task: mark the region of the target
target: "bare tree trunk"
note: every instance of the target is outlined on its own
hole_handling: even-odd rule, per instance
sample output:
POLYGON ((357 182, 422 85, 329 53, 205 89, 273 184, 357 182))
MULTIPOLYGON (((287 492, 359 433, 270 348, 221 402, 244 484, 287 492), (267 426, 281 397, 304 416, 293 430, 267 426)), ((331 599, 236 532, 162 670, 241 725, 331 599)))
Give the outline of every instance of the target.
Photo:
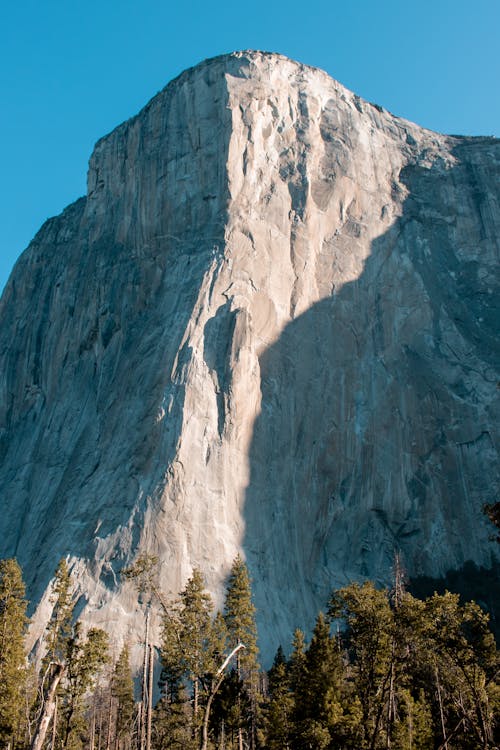
POLYGON ((51 720, 54 715, 56 708, 56 693, 58 685, 64 674, 66 668, 61 664, 56 664, 47 693, 44 700, 43 707, 34 736, 31 745, 30 750, 42 750, 48 728, 51 720))
POLYGON ((94 693, 92 708, 92 713, 90 733, 90 737, 89 750, 95 750, 95 740, 96 718, 96 702, 95 695, 94 693))
POLYGON ((102 738, 103 719, 102 708, 100 708, 99 717, 99 731, 98 742, 98 746, 97 750, 101 750, 102 738))
POLYGON ((207 750, 208 744, 208 729, 210 712, 212 703, 216 693, 220 686, 224 677, 224 673, 223 672, 217 682, 212 684, 209 696, 206 704, 203 723, 202 729, 202 733, 201 750, 207 750))
POLYGON ((143 719, 143 705, 141 701, 137 703, 137 726, 139 730, 139 750, 140 748, 141 737, 140 737, 143 719))
POLYGON ((146 743, 147 701, 147 680, 148 658, 149 634, 149 618, 150 614, 148 609, 146 616, 145 633, 144 652, 143 667, 142 690, 142 704, 140 730, 140 750, 145 750, 146 743))
POLYGON ((53 716, 52 721, 52 729, 51 746, 51 750, 55 750, 57 733, 58 706, 58 698, 56 693, 55 699, 55 703, 53 716))
MULTIPOLYGON (((216 681, 212 682, 210 692, 205 709, 202 731, 201 750, 207 750, 208 744, 208 730, 210 711, 213 700, 225 676, 225 670, 233 656, 241 650, 245 646, 240 643, 226 658, 216 674, 216 681)), ((222 750, 224 747, 224 722, 222 722, 222 750)))
POLYGON ((149 645, 149 663, 148 686, 147 720, 146 739, 146 750, 150 750, 151 746, 152 715, 153 705, 153 682, 154 660, 154 655, 153 646, 149 645))
POLYGON ((238 651, 237 658, 237 666, 238 688, 238 721, 239 725, 238 730, 238 750, 243 750, 243 731, 241 725, 242 718, 241 715, 241 667, 240 654, 238 651))
POLYGON ((441 695, 441 691, 439 679, 438 669, 436 664, 435 669, 435 673, 437 689, 440 714, 441 724, 443 736, 443 741, 444 741, 442 746, 444 749, 448 748, 448 740, 447 740, 443 709, 441 695))
POLYGON ((108 712, 107 738, 106 739, 106 750, 111 750, 112 724, 113 726, 112 718, 113 710, 112 712, 113 706, 113 697, 110 689, 109 699, 108 712))

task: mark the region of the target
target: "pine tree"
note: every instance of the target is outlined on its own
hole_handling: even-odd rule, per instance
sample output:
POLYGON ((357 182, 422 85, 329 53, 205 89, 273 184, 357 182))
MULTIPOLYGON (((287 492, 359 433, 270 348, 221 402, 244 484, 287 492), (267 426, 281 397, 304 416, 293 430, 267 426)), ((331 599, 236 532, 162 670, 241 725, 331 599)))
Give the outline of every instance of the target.
POLYGON ((259 671, 258 659, 257 630, 255 619, 255 607, 252 602, 251 585, 250 577, 246 565, 239 554, 232 565, 228 581, 225 602, 224 614, 228 635, 228 647, 232 649, 241 642, 246 648, 240 652, 238 661, 242 678, 246 681, 255 681, 259 671))
POLYGON ((154 750, 198 750, 199 746, 198 738, 193 738, 191 729, 192 719, 192 707, 186 689, 181 685, 173 698, 162 697, 155 708, 153 718, 153 726, 152 743, 154 750))
POLYGON ((0 747, 12 747, 16 736, 18 736, 22 717, 24 684, 26 679, 26 658, 24 648, 24 638, 27 625, 25 591, 21 570, 15 559, 0 560, 0 747))
POLYGON ((293 697, 291 692, 289 670, 281 645, 277 651, 273 664, 268 673, 269 699, 266 708, 265 731, 265 747, 271 750, 289 750, 292 734, 292 725, 293 697))
POLYGON ((488 617, 476 603, 469 602, 462 606, 457 595, 445 591, 444 595, 435 594, 425 601, 424 615, 425 641, 425 651, 421 655, 421 663, 426 666, 425 683, 434 686, 433 694, 437 697, 432 706, 436 724, 439 728, 439 736, 445 744, 451 735, 455 744, 470 738, 470 747, 491 747, 495 722, 495 711, 499 710, 498 677, 500 662, 493 635, 488 628, 488 617))
POLYGON ((234 699, 237 714, 239 750, 243 747, 243 735, 246 734, 250 748, 256 747, 257 727, 259 716, 259 697, 258 693, 259 673, 257 635, 257 629, 255 619, 255 608, 252 601, 250 577, 246 565, 239 554, 232 564, 227 586, 224 613, 228 636, 228 648, 233 649, 241 642, 245 648, 238 652, 236 671, 238 689, 234 699))
POLYGON ((181 666, 194 683, 202 681, 205 675, 215 672, 213 649, 213 636, 211 615, 213 608, 213 603, 210 595, 205 590, 205 583, 200 570, 194 569, 192 574, 180 596, 180 602, 181 606, 178 614, 179 624, 179 637, 181 645, 181 666))
POLYGON ((60 732, 63 748, 81 748, 81 736, 85 734, 86 723, 84 712, 85 706, 84 697, 93 687, 97 676, 100 670, 108 660, 109 639, 107 633, 100 629, 94 628, 90 629, 85 639, 81 637, 81 625, 77 622, 74 627, 72 637, 68 640, 64 662, 66 669, 60 696, 60 732))
POLYGON ((184 708, 186 691, 191 691, 192 701, 192 711, 190 723, 191 735, 195 745, 201 743, 201 734, 208 721, 207 701, 212 702, 215 676, 224 656, 225 640, 225 623, 219 614, 212 622, 213 601, 205 589, 204 579, 200 571, 195 569, 182 592, 175 607, 169 611, 165 610, 163 625, 161 650, 163 695, 162 706, 163 723, 176 722, 178 716, 184 714, 184 708))
POLYGON ((290 679, 291 687, 293 692, 297 692, 305 671, 305 664, 306 658, 305 654, 306 650, 305 634, 301 629, 295 629, 292 645, 292 652, 289 663, 290 679))
POLYGON ((293 747, 299 749, 304 747, 327 748, 331 742, 330 724, 332 723, 332 704, 341 705, 342 670, 342 661, 335 640, 331 637, 329 625, 323 613, 318 614, 311 641, 302 663, 302 671, 295 686, 294 697, 294 717, 295 721, 293 747))
POLYGON ((392 750, 399 750, 432 750, 434 746, 434 737, 432 717, 430 707, 423 691, 415 699, 410 690, 403 690, 400 697, 399 712, 392 737, 392 750))
POLYGON ((65 659, 68 643, 72 636, 72 623, 74 606, 71 577, 66 560, 62 558, 59 563, 55 573, 50 601, 53 605, 51 617, 48 623, 45 641, 47 646, 43 664, 44 671, 51 662, 63 663, 65 659))
POLYGON ((330 601, 329 614, 331 618, 343 620, 346 626, 345 639, 347 643, 354 689, 361 703, 363 714, 362 720, 363 740, 362 747, 377 747, 374 743, 383 731, 388 711, 393 660, 393 641, 394 621, 387 590, 378 591, 370 581, 363 584, 352 584, 334 593, 330 601))
POLYGON ((131 747, 132 741, 133 722, 135 706, 134 701, 134 688, 130 662, 129 646, 125 643, 115 666, 111 682, 111 690, 117 704, 116 727, 116 737, 118 742, 118 746, 121 750, 125 750, 131 747))
POLYGON ((35 712, 37 719, 33 748, 37 750, 43 746, 44 740, 49 724, 52 723, 55 737, 61 722, 58 713, 58 704, 61 693, 61 681, 67 670, 67 658, 73 631, 72 624, 74 605, 72 594, 72 581, 66 560, 62 557, 55 572, 50 601, 52 605, 51 617, 47 625, 45 639, 46 651, 41 665, 40 678, 40 689, 35 712))

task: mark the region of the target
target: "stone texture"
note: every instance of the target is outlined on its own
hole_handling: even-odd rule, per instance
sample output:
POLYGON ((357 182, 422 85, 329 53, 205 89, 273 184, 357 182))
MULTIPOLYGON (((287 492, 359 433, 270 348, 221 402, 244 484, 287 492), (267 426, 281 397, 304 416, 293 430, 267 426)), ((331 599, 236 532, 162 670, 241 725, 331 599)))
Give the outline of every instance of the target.
POLYGON ((90 160, 87 195, 46 223, 17 263, 0 303, 0 540, 0 556, 18 555, 38 609, 32 638, 39 636, 48 612, 47 587, 59 557, 68 554, 74 567, 84 617, 121 637, 140 632, 142 619, 133 589, 118 574, 140 549, 160 555, 164 591, 177 592, 197 564, 217 596, 236 552, 244 552, 253 575, 263 649, 267 657, 298 626, 309 626, 332 587, 366 575, 387 582, 395 549, 400 549, 410 575, 439 576, 469 560, 490 568, 495 552, 480 506, 498 497, 498 332, 499 140, 448 136, 424 130, 358 98, 324 73, 272 54, 245 51, 204 62, 173 81, 136 116, 99 141, 90 160))

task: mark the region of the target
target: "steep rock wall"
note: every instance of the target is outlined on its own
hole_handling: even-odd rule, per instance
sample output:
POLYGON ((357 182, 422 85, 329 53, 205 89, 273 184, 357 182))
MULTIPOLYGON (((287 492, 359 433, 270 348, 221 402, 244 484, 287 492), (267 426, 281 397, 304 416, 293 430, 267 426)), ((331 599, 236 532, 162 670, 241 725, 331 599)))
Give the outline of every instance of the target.
POLYGON ((480 507, 498 494, 498 331, 499 141, 442 136, 420 128, 360 99, 323 73, 278 56, 249 51, 210 60, 179 76, 140 113, 98 143, 90 161, 87 196, 44 225, 16 266, 0 306, 0 494, 5 510, 0 522, 1 556, 16 554, 25 567, 33 600, 42 599, 37 621, 41 630, 48 605, 44 592, 60 555, 71 556, 86 618, 123 636, 143 624, 132 587, 120 581, 119 570, 141 549, 160 555, 164 591, 178 591, 195 565, 201 567, 216 594, 237 551, 244 551, 252 572, 265 652, 288 640, 293 626, 307 626, 333 586, 364 575, 387 581, 395 548, 401 550, 410 574, 438 576, 469 561, 490 567, 494 551, 480 507))

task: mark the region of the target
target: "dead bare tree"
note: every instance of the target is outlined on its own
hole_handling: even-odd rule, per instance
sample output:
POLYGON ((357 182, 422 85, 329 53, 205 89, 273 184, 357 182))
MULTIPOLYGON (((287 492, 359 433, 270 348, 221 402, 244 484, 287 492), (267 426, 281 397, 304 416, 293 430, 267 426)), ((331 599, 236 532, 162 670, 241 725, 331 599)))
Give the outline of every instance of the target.
POLYGON ((31 743, 30 750, 42 750, 46 735, 50 722, 54 717, 56 706, 56 692, 59 684, 65 672, 65 666, 60 663, 51 662, 50 667, 54 666, 49 679, 49 683, 46 694, 42 698, 42 706, 38 720, 36 729, 31 743))

